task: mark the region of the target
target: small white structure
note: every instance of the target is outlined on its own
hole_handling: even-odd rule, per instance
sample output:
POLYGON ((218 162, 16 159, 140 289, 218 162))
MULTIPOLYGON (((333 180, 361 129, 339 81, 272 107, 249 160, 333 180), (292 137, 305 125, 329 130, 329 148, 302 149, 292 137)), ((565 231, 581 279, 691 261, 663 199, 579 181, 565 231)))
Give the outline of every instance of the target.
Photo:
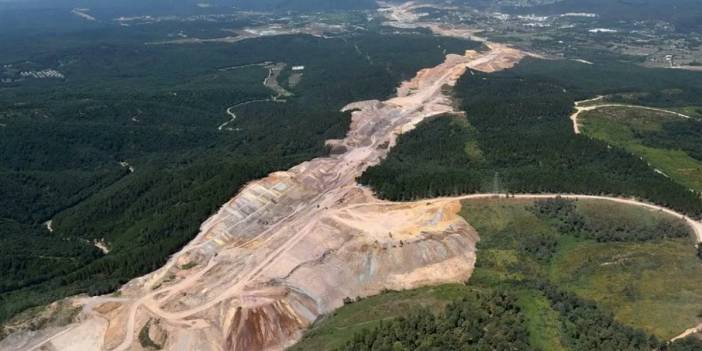
POLYGON ((63 79, 66 77, 58 71, 51 69, 46 69, 39 71, 24 71, 20 72, 20 76, 24 78, 49 79, 63 79))
POLYGON ((299 66, 292 66, 292 71, 303 71, 305 68, 306 67, 301 65, 299 66))
POLYGON ((617 33, 617 30, 608 28, 594 28, 589 30, 590 33, 617 33))
POLYGON ((598 15, 594 13, 574 12, 568 12, 570 13, 565 13, 560 15, 560 17, 587 17, 591 18, 598 17, 598 15))

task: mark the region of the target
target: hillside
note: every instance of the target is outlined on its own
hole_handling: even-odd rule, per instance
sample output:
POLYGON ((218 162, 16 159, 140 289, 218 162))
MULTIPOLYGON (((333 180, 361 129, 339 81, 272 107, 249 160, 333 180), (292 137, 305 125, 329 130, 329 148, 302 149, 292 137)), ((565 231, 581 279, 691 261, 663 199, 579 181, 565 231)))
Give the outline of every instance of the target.
POLYGON ((680 237, 653 237, 644 239, 626 235, 614 241, 601 237, 593 241, 592 227, 622 226, 655 233, 657 226, 673 225, 677 219, 658 215, 633 207, 599 201, 586 201, 507 199, 464 200, 461 213, 481 235, 475 272, 466 283, 400 291, 390 291, 375 297, 349 303, 325 319, 318 321, 293 350, 429 350, 436 348, 476 347, 499 348, 508 345, 520 350, 622 350, 699 350, 702 344, 698 339, 682 339, 670 345, 665 342, 699 320, 695 313, 702 287, 694 278, 702 267, 691 246, 687 231, 683 229, 680 237), (588 224, 583 231, 562 225, 558 218, 566 206, 588 224), (670 286, 685 286, 685 293, 671 291, 670 286))
POLYGON ((234 6, 242 9, 257 10, 290 10, 313 11, 344 10, 356 10, 374 9, 378 6, 375 1, 367 0, 233 0, 234 6))

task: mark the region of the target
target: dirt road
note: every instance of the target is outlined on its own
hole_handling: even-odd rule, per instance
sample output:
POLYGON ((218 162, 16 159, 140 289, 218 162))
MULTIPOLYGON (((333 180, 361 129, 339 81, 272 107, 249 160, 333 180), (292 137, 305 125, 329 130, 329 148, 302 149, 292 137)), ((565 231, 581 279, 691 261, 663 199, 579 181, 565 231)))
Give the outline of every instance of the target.
POLYGON ((238 69, 238 68, 254 66, 262 66, 268 69, 268 74, 261 84, 272 91, 276 94, 266 99, 258 99, 246 101, 232 106, 226 109, 226 113, 230 116, 230 120, 227 121, 218 126, 217 130, 222 131, 227 126, 235 121, 237 117, 234 111, 236 108, 250 104, 260 102, 284 102, 286 101, 280 98, 292 96, 290 92, 281 87, 278 81, 279 74, 288 66, 284 63, 279 63, 275 64, 268 62, 257 64, 244 65, 231 68, 224 70, 238 69))
POLYGON ((269 71, 267 77, 263 80, 263 85, 271 90, 277 94, 273 96, 270 98, 275 101, 281 98, 288 97, 292 96, 293 94, 285 89, 279 84, 278 79, 282 71, 287 67, 287 63, 277 63, 275 64, 270 64, 265 66, 269 71))
POLYGON ((679 335, 670 340, 673 341, 677 341, 675 340, 683 339, 689 336, 702 332, 702 322, 694 327, 688 329, 679 335))
MULTIPOLYGON (((518 194, 510 195, 510 198, 535 200, 533 199, 547 199, 559 197, 567 199, 578 200, 594 200, 607 201, 630 205, 644 208, 665 213, 681 218, 689 225, 693 232, 698 243, 702 243, 702 222, 691 218, 688 216, 668 208, 631 198, 613 197, 592 195, 572 194, 553 194, 518 194)), ((475 199, 502 198, 507 198, 505 194, 488 193, 482 194, 475 194, 452 197, 445 197, 419 201, 425 203, 433 203, 459 201, 475 199)), ((377 205, 390 206, 405 203, 400 202, 378 201, 377 205)), ((368 204, 362 204, 360 205, 353 205, 345 208, 347 209, 356 206, 363 206, 368 204)))
POLYGON ((618 107, 636 109, 640 109, 665 113, 671 114, 679 117, 688 119, 692 117, 678 112, 657 108, 644 106, 612 103, 606 103, 582 106, 586 104, 604 99, 604 96, 599 96, 595 98, 576 102, 575 107, 576 111, 570 117, 573 124, 573 129, 575 134, 581 134, 580 125, 577 118, 584 112, 591 111, 602 108, 613 107, 618 107))
POLYGON ((240 103, 227 108, 226 113, 230 116, 230 120, 227 121, 218 126, 219 131, 223 130, 226 126, 230 124, 236 120, 237 116, 234 111, 234 109, 243 106, 254 103, 262 102, 266 102, 275 101, 272 99, 257 99, 255 100, 251 100, 240 103))
POLYGON ((442 10, 450 10, 451 6, 441 6, 434 4, 423 4, 412 1, 399 4, 381 1, 378 1, 381 6, 380 10, 385 16, 387 21, 382 24, 402 29, 426 28, 438 35, 458 38, 487 43, 488 40, 475 34, 482 32, 468 26, 459 26, 438 22, 426 21, 422 20, 422 16, 418 15, 415 11, 420 9, 427 8, 442 10))

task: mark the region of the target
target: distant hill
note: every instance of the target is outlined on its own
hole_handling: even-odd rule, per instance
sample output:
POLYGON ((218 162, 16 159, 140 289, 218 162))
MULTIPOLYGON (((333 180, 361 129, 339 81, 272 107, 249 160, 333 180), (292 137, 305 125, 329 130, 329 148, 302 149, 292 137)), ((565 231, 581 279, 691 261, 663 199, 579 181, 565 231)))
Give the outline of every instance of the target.
POLYGON ((513 6, 506 9, 510 12, 544 14, 557 14, 569 12, 593 12, 599 14, 601 18, 612 20, 663 20, 675 25, 677 31, 684 32, 702 31, 702 2, 698 0, 565 0, 554 3, 527 7, 513 6))
POLYGON ((450 0, 455 3, 459 3, 485 10, 490 10, 516 14, 554 15, 571 12, 586 12, 597 13, 602 19, 614 21, 623 20, 635 21, 640 20, 661 20, 673 24, 678 32, 686 33, 693 32, 702 32, 702 1, 698 0, 450 0))
POLYGON ((234 6, 242 9, 263 10, 302 10, 311 11, 334 10, 346 10, 369 9, 376 8, 378 4, 373 0, 234 0, 234 6))
POLYGON ((22 8, 26 9, 67 8, 82 7, 96 9, 107 9, 154 10, 174 10, 191 9, 200 4, 207 4, 213 7, 234 7, 246 10, 299 10, 310 11, 367 9, 376 8, 378 4, 373 0, 152 0, 148 1, 134 0, 122 0, 118 1, 98 0, 28 0, 24 1, 12 0, 0 0, 0 8, 22 8))

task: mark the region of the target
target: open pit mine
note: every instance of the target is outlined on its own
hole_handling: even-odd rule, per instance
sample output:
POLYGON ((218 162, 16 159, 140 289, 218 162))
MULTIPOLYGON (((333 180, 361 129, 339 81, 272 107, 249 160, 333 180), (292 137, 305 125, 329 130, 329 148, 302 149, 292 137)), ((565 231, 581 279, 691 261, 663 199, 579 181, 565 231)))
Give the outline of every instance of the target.
POLYGON ((317 318, 343 305, 344 299, 375 295, 386 289, 408 289, 431 284, 466 281, 474 268, 477 232, 457 214, 460 209, 460 201, 420 202, 402 204, 380 201, 368 190, 354 181, 365 169, 380 162, 395 144, 398 136, 411 130, 424 119, 457 112, 445 92, 469 69, 490 72, 511 67, 526 55, 518 50, 490 43, 484 52, 469 51, 462 55, 448 55, 442 64, 419 72, 416 77, 400 86, 396 97, 386 101, 364 101, 350 104, 343 109, 352 113, 352 123, 345 139, 328 141, 330 156, 310 160, 283 172, 277 172, 249 184, 202 225, 198 236, 157 271, 129 282, 116 295, 90 298, 74 298, 72 302, 82 308, 79 321, 59 330, 45 331, 19 345, 17 349, 63 350, 143 350, 139 336, 144 334, 167 350, 280 350, 294 343, 317 318))

